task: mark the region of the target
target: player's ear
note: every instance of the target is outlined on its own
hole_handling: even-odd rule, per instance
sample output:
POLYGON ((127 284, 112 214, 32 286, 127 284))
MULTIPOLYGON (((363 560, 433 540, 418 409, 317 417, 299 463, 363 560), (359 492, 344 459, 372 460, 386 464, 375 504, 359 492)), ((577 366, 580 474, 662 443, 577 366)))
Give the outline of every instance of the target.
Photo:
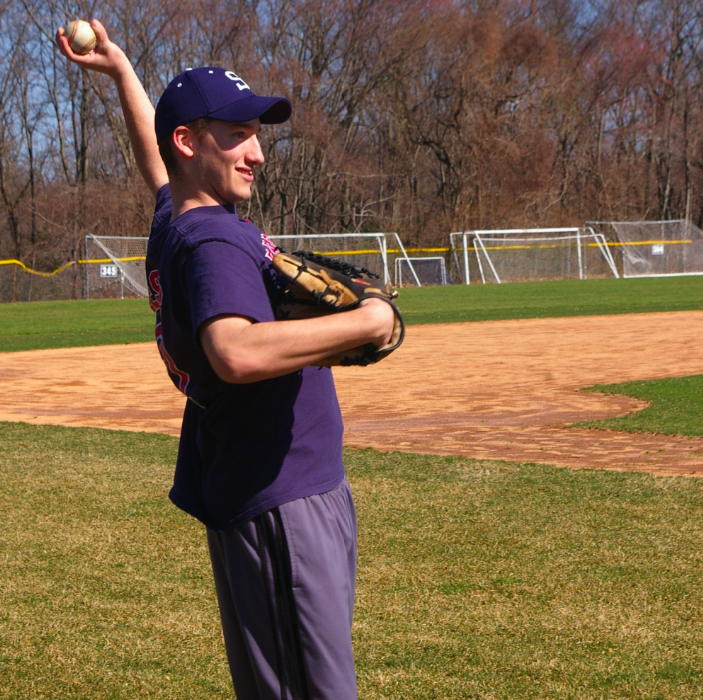
POLYGON ((177 153, 187 158, 192 158, 194 155, 194 145, 197 138, 191 130, 184 126, 179 126, 174 131, 171 137, 173 146, 174 146, 177 153))

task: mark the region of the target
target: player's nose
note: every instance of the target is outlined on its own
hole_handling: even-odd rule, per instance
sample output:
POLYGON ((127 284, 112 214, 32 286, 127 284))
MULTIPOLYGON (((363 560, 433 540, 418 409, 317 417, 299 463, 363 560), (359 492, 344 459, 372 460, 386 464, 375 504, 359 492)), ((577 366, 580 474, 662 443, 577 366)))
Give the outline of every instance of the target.
POLYGON ((252 135, 249 140, 246 158, 248 164, 255 165, 261 165, 265 160, 258 137, 256 135, 252 135))

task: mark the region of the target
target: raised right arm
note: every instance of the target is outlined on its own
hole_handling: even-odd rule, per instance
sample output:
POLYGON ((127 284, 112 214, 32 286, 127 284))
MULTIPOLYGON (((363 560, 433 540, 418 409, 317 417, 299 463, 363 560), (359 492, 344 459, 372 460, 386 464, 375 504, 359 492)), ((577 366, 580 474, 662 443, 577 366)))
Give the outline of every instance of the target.
POLYGON ((84 68, 109 75, 115 82, 138 169, 150 190, 155 195, 159 188, 168 182, 168 175, 159 153, 154 127, 154 108, 136 74, 129 60, 121 49, 110 40, 104 26, 94 18, 90 23, 98 38, 98 45, 95 50, 86 55, 75 54, 71 49, 64 35, 64 28, 59 28, 56 35, 56 42, 62 54, 68 59, 84 68))

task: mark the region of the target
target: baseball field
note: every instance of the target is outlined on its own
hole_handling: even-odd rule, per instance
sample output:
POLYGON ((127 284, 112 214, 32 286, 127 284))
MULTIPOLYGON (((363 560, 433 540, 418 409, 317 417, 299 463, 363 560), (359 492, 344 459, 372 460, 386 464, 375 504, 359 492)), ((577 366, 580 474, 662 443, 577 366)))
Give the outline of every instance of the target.
MULTIPOLYGON (((703 518, 703 466, 703 277, 410 289, 400 299, 409 326, 405 346, 376 367, 334 370, 346 426, 346 460, 359 514, 359 571, 354 636, 361 699, 700 698, 703 679, 703 518)), ((6 393, 0 409, 0 550, 3 554, 0 581, 0 698, 229 698, 231 692, 202 527, 167 500, 175 457, 182 398, 169 384, 151 339, 153 318, 144 300, 0 305, 0 373, 6 393)))

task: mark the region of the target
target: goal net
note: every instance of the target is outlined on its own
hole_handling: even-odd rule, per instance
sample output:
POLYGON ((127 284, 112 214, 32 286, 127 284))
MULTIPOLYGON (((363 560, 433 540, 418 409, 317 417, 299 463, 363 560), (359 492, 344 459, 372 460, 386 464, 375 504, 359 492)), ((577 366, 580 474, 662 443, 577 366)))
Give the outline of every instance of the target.
POLYGON ((309 251, 343 260, 358 267, 364 267, 380 276, 385 284, 392 284, 391 272, 397 259, 404 259, 409 275, 418 286, 422 285, 397 233, 334 233, 332 234, 276 235, 268 236, 276 245, 290 253, 300 250, 309 251))
POLYGON ((671 220, 667 221, 624 222, 587 222, 587 228, 599 231, 614 241, 623 275, 625 278, 655 276, 698 275, 703 274, 703 231, 687 220, 671 220))
POLYGON ((411 265, 422 286, 443 285, 448 285, 448 280, 445 259, 439 256, 433 256, 429 257, 412 257, 406 258, 400 257, 396 257, 395 262, 395 286, 399 287, 406 286, 418 286, 412 273, 409 266, 411 265))
POLYGON ((450 235, 450 242, 457 267, 463 270, 464 283, 470 284, 472 268, 474 276, 479 275, 483 283, 493 282, 498 283, 508 282, 589 278, 619 276, 615 263, 603 234, 578 228, 543 228, 539 229, 512 229, 457 232, 450 235))
POLYGON ((89 233, 85 238, 86 298, 109 298, 129 296, 148 297, 146 281, 145 263, 148 237, 95 236, 89 233))

